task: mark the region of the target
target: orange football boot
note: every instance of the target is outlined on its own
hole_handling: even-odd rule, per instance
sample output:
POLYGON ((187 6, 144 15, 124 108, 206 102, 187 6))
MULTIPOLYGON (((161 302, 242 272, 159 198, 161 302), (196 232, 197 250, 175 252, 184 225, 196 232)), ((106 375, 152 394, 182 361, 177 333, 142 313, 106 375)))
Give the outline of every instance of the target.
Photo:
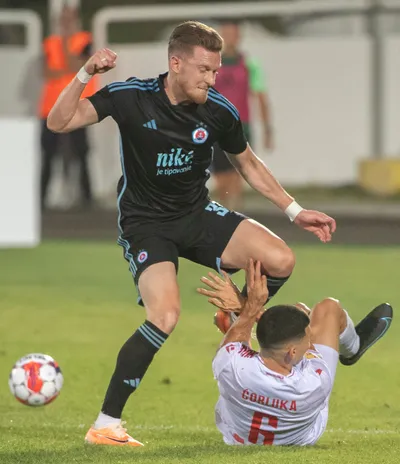
POLYGON ((126 430, 123 426, 124 423, 117 423, 101 429, 96 429, 92 426, 87 433, 85 437, 85 442, 92 444, 100 445, 121 446, 131 446, 135 447, 144 446, 142 443, 136 440, 129 435, 126 430))

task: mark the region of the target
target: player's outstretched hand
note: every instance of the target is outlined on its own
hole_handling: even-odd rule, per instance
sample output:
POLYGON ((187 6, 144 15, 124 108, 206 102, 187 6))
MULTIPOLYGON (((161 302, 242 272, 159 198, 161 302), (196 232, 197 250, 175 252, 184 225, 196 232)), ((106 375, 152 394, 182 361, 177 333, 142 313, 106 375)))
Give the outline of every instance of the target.
POLYGON ((336 221, 332 218, 323 213, 317 211, 309 210, 304 209, 300 212, 295 219, 294 222, 300 227, 315 234, 320 240, 325 243, 331 241, 332 235, 336 229, 336 221))
POLYGON ((87 73, 91 75, 104 73, 116 67, 117 54, 108 48, 104 48, 99 50, 85 63, 84 67, 87 73))
POLYGON ((261 274, 261 265, 260 261, 255 261, 255 262, 251 259, 249 259, 246 270, 247 299, 247 304, 246 306, 257 314, 263 307, 268 299, 269 293, 267 285, 267 277, 261 274))
POLYGON ((241 294, 238 288, 230 278, 228 274, 224 271, 222 271, 223 278, 211 272, 208 273, 209 278, 205 277, 201 277, 201 282, 208 286, 211 290, 198 287, 197 292, 205 296, 209 297, 208 301, 215 306, 227 312, 241 312, 246 300, 241 294))

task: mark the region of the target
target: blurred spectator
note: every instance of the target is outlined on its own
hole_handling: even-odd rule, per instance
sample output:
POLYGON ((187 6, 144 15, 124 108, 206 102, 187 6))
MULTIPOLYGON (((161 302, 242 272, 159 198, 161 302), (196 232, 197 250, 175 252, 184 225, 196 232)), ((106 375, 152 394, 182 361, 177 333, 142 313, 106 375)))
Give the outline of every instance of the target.
MULTIPOLYGON (((47 116, 62 91, 74 77, 77 72, 91 55, 92 38, 90 33, 81 30, 81 24, 78 10, 69 6, 64 6, 60 15, 57 34, 51 35, 44 40, 44 84, 39 109, 41 121, 42 171, 41 180, 41 195, 42 207, 46 206, 48 189, 53 169, 55 155, 68 148, 79 162, 80 170, 80 185, 83 205, 89 207, 92 203, 92 192, 88 164, 89 143, 86 127, 67 134, 55 134, 48 129, 46 123, 47 116)), ((96 79, 92 79, 86 87, 82 97, 90 96, 97 90, 96 79)))
MULTIPOLYGON (((231 20, 221 23, 219 31, 224 40, 224 48, 222 58, 222 66, 218 74, 215 87, 220 92, 235 105, 239 112, 246 136, 251 144, 249 99, 254 96, 257 100, 263 125, 264 146, 269 150, 273 150, 273 137, 268 99, 265 89, 265 81, 260 64, 255 60, 244 55, 240 50, 240 28, 238 23, 231 20)), ((212 168, 213 176, 215 181, 218 200, 231 209, 237 209, 241 207, 241 202, 243 186, 242 179, 223 152, 217 144, 214 148, 212 168)))

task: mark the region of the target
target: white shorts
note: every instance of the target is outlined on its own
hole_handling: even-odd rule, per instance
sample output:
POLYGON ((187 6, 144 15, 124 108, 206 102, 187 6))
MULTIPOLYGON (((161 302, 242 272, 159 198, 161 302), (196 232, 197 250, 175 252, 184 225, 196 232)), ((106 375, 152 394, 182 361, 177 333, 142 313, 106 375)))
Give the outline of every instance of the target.
MULTIPOLYGON (((328 420, 329 406, 329 396, 326 401, 325 407, 321 411, 317 419, 311 432, 306 435, 303 445, 314 445, 320 438, 324 432, 326 428, 328 420)), ((315 344, 315 348, 322 357, 323 361, 327 364, 331 378, 331 382, 332 388, 334 383, 336 372, 339 357, 339 353, 331 347, 325 345, 315 344)))
POLYGON ((327 365, 331 376, 332 384, 333 385, 335 378, 337 366, 339 358, 339 353, 334 349, 328 346, 319 344, 314 344, 315 348, 320 354, 327 365))

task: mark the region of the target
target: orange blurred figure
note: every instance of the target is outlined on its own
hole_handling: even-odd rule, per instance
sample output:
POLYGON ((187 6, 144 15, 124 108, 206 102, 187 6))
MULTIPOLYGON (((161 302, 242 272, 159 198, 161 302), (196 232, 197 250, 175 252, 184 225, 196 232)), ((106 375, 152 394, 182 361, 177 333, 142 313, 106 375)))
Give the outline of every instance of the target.
MULTIPOLYGON (((88 206, 92 203, 92 194, 88 163, 89 146, 86 127, 67 134, 55 134, 47 128, 46 121, 50 111, 63 90, 75 76, 77 72, 91 55, 92 37, 91 33, 81 30, 81 23, 78 9, 65 5, 58 20, 58 33, 50 35, 43 41, 43 70, 44 82, 39 107, 39 116, 42 122, 41 129, 42 164, 41 187, 41 195, 42 207, 46 206, 47 193, 55 157, 59 149, 68 144, 73 154, 79 162, 80 168, 80 183, 83 203, 88 206)), ((96 92, 98 88, 97 78, 93 78, 86 87, 81 98, 88 97, 96 92)))

